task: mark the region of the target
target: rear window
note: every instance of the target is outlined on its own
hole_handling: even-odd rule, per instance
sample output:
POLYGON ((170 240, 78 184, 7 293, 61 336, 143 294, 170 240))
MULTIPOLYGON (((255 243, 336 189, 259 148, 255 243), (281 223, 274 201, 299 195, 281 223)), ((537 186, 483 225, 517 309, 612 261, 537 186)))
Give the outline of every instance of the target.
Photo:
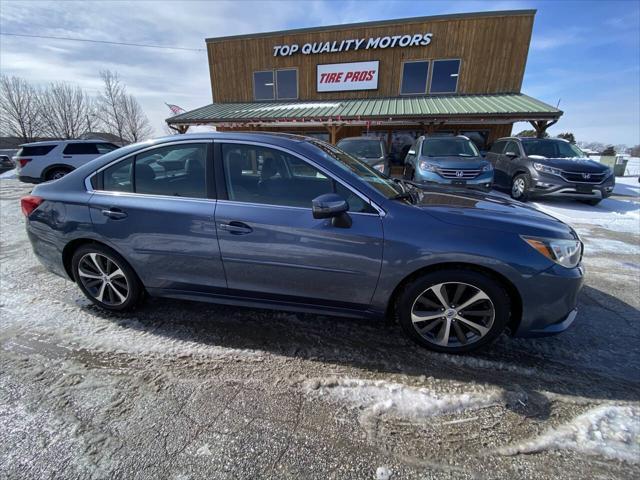
POLYGON ((97 143, 96 146, 97 149, 100 154, 105 154, 109 152, 113 151, 119 148, 117 145, 109 143, 97 143))
POLYGON ((370 140, 357 139, 353 140, 344 140, 338 143, 337 147, 349 154, 362 158, 380 158, 384 155, 380 141, 370 140))
POLYGON ((64 148, 63 154, 67 154, 70 155, 74 154, 78 155, 83 154, 92 154, 96 155, 99 153, 95 143, 70 143, 64 148))
POLYGON ((54 149, 56 145, 38 145, 36 146, 25 146, 21 147, 19 151, 17 152, 16 156, 21 157, 25 157, 40 156, 47 155, 50 151, 54 149))

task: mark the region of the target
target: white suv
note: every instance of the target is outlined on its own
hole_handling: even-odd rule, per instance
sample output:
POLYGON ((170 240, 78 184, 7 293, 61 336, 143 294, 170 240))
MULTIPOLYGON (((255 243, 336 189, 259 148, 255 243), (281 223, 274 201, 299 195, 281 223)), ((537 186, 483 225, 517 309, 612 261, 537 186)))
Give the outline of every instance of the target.
POLYGON ((93 140, 66 140, 62 141, 47 141, 24 144, 13 158, 16 165, 19 180, 30 183, 38 183, 57 179, 62 177, 76 168, 102 155, 119 148, 117 145, 108 142, 93 140))

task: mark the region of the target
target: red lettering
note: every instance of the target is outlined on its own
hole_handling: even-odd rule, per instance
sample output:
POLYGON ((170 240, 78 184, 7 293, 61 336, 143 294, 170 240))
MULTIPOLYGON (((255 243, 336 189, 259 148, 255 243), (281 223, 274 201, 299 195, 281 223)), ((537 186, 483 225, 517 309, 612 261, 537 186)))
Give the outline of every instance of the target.
POLYGON ((350 71, 346 74, 344 81, 346 82, 351 80, 354 72, 350 71))
POLYGON ((369 72, 368 70, 367 81, 371 81, 374 78, 375 70, 370 70, 369 72))
POLYGON ((320 79, 320 83, 326 83, 326 78, 328 74, 326 73, 322 73, 320 79))
POLYGON ((342 81, 342 76, 344 72, 340 72, 336 74, 336 83, 338 83, 342 81))

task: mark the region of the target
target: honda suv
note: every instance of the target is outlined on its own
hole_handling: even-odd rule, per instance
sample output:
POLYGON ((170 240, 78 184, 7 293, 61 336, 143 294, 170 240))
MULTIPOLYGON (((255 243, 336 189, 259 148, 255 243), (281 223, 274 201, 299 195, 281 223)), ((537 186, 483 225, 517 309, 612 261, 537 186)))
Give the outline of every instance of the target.
POLYGON ((442 184, 460 187, 474 187, 488 190, 493 184, 493 166, 483 158, 475 145, 468 137, 460 135, 455 137, 420 137, 408 152, 405 161, 404 178, 416 182, 442 184))
POLYGON ((13 158, 16 165, 19 180, 29 183, 38 183, 58 179, 80 166, 95 158, 119 148, 116 144, 92 140, 65 140, 63 141, 51 141, 30 143, 21 145, 19 150, 13 158))
POLYGON ((615 184, 615 178, 611 168, 589 159, 578 147, 563 139, 550 139, 509 137, 500 139, 495 143, 485 157, 494 165, 496 186, 509 189, 513 198, 520 201, 525 201, 534 197, 551 196, 577 199, 594 206, 612 194, 615 184))

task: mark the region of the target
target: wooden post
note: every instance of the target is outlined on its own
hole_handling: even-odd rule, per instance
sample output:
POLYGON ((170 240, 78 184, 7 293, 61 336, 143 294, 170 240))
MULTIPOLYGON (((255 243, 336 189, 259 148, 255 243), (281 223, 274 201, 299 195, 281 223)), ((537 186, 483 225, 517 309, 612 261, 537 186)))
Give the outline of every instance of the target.
POLYGON ((535 129, 537 138, 544 138, 545 133, 547 129, 558 122, 557 118, 556 120, 550 121, 550 122, 545 120, 533 121, 528 121, 533 127, 535 129))
POLYGON ((342 127, 342 125, 325 125, 325 126, 329 132, 330 136, 330 144, 335 145, 337 141, 337 133, 339 132, 342 127))

